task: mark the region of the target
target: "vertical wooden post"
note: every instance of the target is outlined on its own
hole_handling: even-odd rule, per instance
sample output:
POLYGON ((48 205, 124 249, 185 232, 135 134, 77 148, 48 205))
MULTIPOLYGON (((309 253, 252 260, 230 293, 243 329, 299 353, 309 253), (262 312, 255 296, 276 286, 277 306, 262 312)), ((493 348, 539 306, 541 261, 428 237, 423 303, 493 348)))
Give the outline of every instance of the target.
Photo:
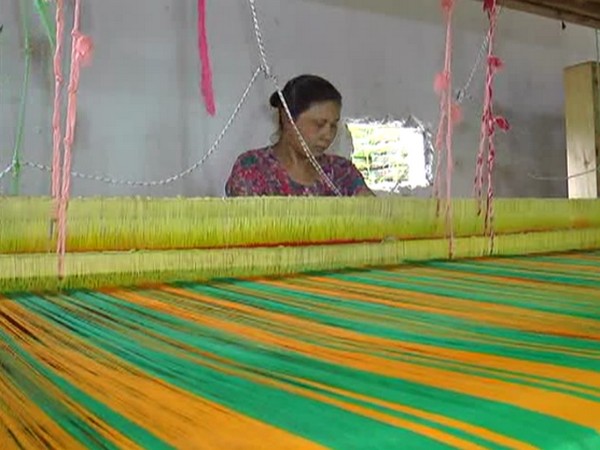
POLYGON ((567 158, 567 164, 569 179, 568 186, 569 198, 597 198, 600 191, 600 173, 597 169, 600 162, 600 112, 599 79, 600 73, 597 62, 588 62, 566 68, 564 75, 567 158))

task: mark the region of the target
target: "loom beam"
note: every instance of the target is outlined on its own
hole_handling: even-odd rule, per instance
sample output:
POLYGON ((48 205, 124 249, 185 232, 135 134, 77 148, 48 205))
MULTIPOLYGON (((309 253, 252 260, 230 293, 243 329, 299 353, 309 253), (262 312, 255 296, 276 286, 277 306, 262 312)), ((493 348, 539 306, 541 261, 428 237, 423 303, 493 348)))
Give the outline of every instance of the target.
MULTIPOLYGON (((227 277, 276 276, 308 271, 394 265, 409 261, 448 259, 445 218, 436 215, 436 204, 434 200, 393 198, 371 199, 306 199, 302 198, 198 199, 104 198, 74 199, 70 206, 65 277, 59 280, 56 274, 55 237, 49 238, 49 220, 52 203, 48 198, 7 198, 2 200, 0 251, 0 291, 25 290, 54 290, 64 288, 97 288, 109 285, 132 285, 187 280, 204 280, 227 277)), ((600 200, 497 199, 494 249, 490 254, 490 239, 484 235, 483 217, 477 215, 477 204, 471 199, 454 200, 455 259, 600 249, 600 200)))

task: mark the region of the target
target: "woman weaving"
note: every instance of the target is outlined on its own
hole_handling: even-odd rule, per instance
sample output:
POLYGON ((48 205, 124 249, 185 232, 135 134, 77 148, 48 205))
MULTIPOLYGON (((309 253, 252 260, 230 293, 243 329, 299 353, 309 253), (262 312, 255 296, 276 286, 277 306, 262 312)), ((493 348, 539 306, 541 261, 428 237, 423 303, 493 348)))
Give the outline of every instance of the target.
MULTIPOLYGON (((270 99, 270 105, 278 110, 279 122, 279 139, 277 143, 267 148, 249 151, 243 154, 236 160, 226 185, 226 196, 332 196, 336 194, 319 173, 309 160, 280 100, 279 94, 275 91, 270 99)), ((335 139, 340 118, 342 99, 341 95, 333 85, 322 78, 311 75, 303 75, 288 81, 282 92, 295 123, 310 150, 325 173, 343 196, 369 196, 373 194, 366 185, 362 175, 350 161, 342 157, 325 153, 335 139)))

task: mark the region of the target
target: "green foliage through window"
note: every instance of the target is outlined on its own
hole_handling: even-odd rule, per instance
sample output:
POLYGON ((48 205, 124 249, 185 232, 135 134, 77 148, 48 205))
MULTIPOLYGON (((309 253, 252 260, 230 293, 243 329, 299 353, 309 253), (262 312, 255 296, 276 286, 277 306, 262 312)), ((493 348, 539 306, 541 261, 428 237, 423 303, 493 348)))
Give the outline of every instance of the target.
POLYGON ((406 126, 401 122, 370 122, 348 121, 347 125, 352 137, 354 149, 351 160, 363 175, 369 187, 374 190, 390 192, 402 188, 410 188, 429 186, 427 171, 425 137, 421 129, 406 126))

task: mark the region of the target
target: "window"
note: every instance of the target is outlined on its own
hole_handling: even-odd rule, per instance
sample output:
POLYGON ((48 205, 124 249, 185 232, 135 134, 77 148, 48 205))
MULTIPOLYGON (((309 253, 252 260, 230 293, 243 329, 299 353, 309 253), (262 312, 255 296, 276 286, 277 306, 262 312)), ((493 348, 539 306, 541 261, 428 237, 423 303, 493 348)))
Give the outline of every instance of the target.
POLYGON ((430 133, 413 117, 405 121, 394 121, 348 120, 347 125, 351 135, 354 149, 351 160, 363 175, 370 189, 381 192, 398 192, 431 186, 432 180, 433 150, 430 133))

